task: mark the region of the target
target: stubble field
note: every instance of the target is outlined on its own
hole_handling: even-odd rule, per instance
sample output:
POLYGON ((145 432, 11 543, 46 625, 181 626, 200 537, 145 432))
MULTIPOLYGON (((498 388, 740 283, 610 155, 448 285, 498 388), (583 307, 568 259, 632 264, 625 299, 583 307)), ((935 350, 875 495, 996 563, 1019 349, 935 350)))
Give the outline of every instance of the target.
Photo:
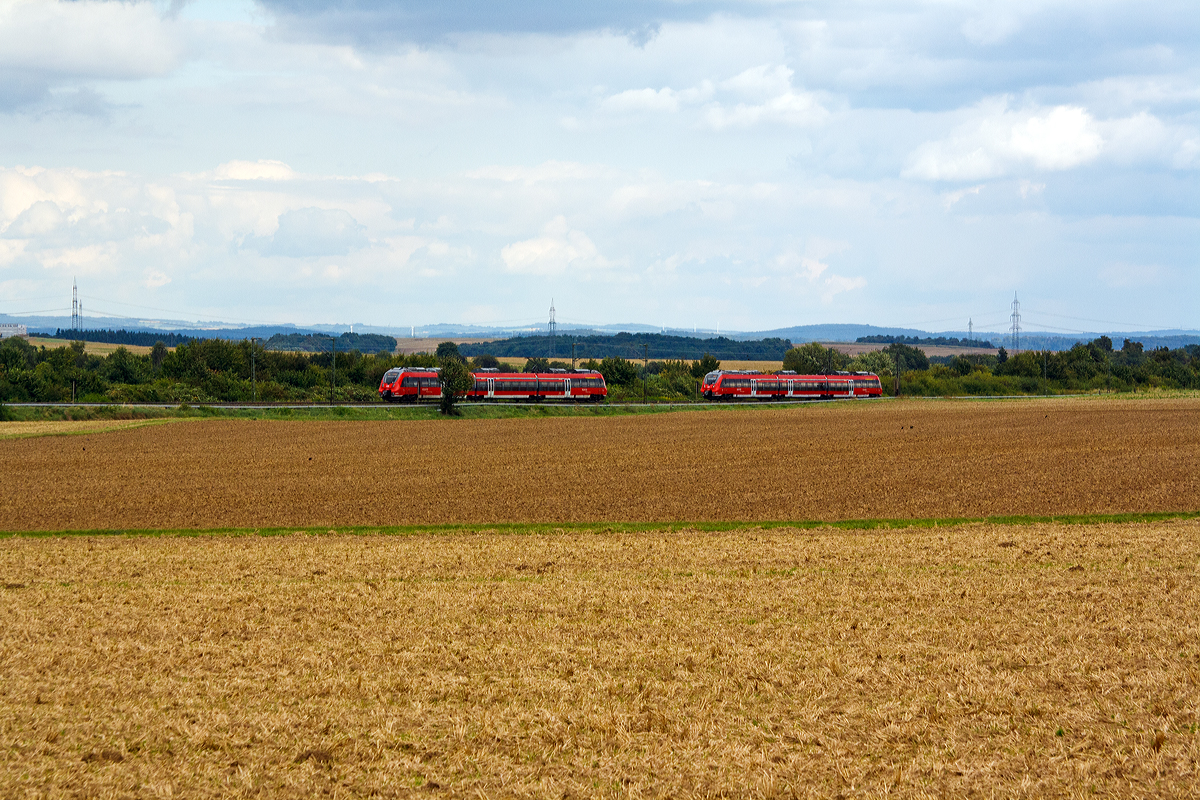
POLYGON ((505 797, 1196 796, 1200 778, 1200 604, 1200 521, 1132 525, 972 525, 873 532, 770 530, 541 535, 14 538, 0 548, 0 794, 12 797, 387 797, 406 796, 505 797))
POLYGON ((878 529, 754 527, 756 521, 1172 512, 1200 509, 1200 400, 1187 399, 876 403, 781 409, 726 409, 640 417, 358 423, 210 421, 1 441, 0 530, 287 528, 287 536, 12 536, 0 539, 0 797, 574 797, 1185 796, 1200 795, 1200 522, 1194 514, 1155 522, 1063 525, 970 523, 878 529), (307 529, 416 525, 400 535, 309 535, 307 529), (571 521, 648 521, 650 529, 559 527, 571 521), (735 530, 701 530, 678 521, 747 521, 735 530), (495 530, 500 522, 548 523, 516 534, 495 530), (464 524, 454 533, 419 528, 441 523, 464 524))
POLYGON ((0 495, 0 530, 67 530, 317 526, 376 526, 519 522, 831 520, 1188 511, 1200 509, 1200 399, 1127 400, 1070 398, 1061 400, 872 402, 766 409, 726 408, 649 416, 376 422, 195 421, 86 435, 0 440, 6 491, 0 495))

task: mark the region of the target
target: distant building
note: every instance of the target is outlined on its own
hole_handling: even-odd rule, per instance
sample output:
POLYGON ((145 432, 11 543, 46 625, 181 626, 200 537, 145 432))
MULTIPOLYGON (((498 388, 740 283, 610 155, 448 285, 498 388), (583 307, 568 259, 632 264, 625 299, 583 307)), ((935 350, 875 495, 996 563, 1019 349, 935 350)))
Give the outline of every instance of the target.
POLYGON ((0 323, 0 339, 8 338, 14 336, 28 337, 26 325, 0 323))

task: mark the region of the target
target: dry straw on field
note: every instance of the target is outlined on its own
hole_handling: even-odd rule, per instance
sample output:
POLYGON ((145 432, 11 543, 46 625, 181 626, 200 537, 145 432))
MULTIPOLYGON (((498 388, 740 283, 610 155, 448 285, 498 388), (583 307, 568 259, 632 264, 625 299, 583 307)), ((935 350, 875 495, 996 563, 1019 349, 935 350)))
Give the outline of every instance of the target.
POLYGON ((0 545, 0 795, 137 797, 654 796, 1195 796, 1200 782, 1200 605, 1200 522, 1179 521, 1125 526, 972 526, 880 532, 770 531, 389 537, 9 538, 0 545))
POLYGON ((930 518, 1200 510, 1200 398, 1167 400, 1070 399, 1053 401, 849 403, 770 410, 737 408, 625 417, 353 422, 202 421, 78 437, 51 437, 0 442, 7 491, 0 494, 0 530, 388 525, 450 523, 930 518))

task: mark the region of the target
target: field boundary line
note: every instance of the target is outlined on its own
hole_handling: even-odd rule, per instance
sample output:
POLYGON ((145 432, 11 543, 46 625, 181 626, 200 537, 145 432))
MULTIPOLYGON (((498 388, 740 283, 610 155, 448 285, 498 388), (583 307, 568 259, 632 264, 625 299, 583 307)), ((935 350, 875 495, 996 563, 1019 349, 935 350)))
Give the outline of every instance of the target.
POLYGON ((468 535, 490 534, 538 536, 577 533, 607 534, 618 533, 696 531, 701 532, 790 529, 805 530, 830 529, 850 532, 883 530, 924 529, 981 524, 1027 526, 1039 524, 1082 525, 1146 523, 1174 520, 1200 519, 1200 510, 1159 512, 1127 512, 1108 514, 1057 515, 1003 515, 983 517, 831 520, 694 522, 669 521, 659 522, 513 523, 481 523, 392 526, 338 526, 316 525, 278 527, 179 529, 112 529, 13 531, 0 530, 0 539, 103 536, 156 537, 239 537, 248 536, 271 537, 297 535, 324 536, 421 536, 455 534, 468 535))

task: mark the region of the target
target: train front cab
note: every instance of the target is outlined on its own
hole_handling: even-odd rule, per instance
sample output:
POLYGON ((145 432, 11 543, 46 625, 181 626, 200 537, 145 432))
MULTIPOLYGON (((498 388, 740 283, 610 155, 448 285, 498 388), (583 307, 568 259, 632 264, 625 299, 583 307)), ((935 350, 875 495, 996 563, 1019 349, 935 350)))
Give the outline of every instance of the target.
POLYGON ((383 376, 379 390, 382 399, 389 402, 415 402, 421 400, 435 400, 441 398, 440 368, 403 368, 390 370, 383 376))

